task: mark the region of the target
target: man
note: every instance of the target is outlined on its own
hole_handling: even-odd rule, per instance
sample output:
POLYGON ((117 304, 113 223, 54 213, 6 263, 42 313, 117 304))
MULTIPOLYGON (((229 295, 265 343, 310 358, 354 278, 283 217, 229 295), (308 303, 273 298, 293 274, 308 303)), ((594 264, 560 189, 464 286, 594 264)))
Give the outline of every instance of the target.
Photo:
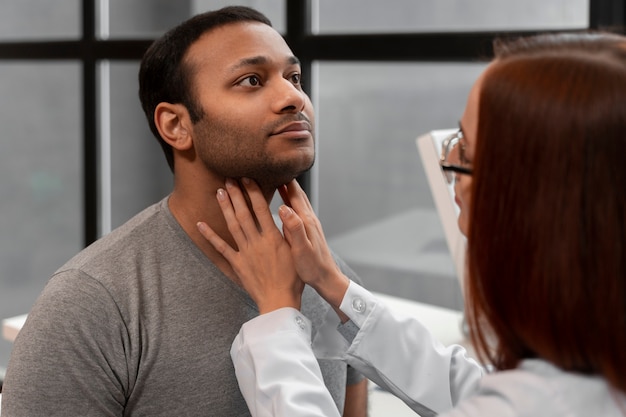
MULTIPOLYGON (((310 168, 314 161, 313 114, 311 102, 301 87, 299 62, 265 16, 249 8, 231 7, 193 17, 159 39, 146 52, 140 70, 140 98, 152 130, 162 146, 174 175, 174 189, 169 197, 147 209, 73 258, 55 273, 34 306, 14 346, 3 389, 3 416, 240 416, 249 414, 237 384, 229 354, 230 346, 242 323, 259 314, 254 303, 241 287, 231 267, 200 234, 195 225, 200 221, 208 222, 228 243, 234 243, 214 196, 227 178, 251 178, 258 182, 269 202, 277 188, 310 168)), ((339 409, 351 416, 366 415, 366 382, 338 360, 320 360, 326 382, 339 409)), ((316 325, 321 323, 329 308, 311 288, 306 289, 301 309, 316 325)), ((343 271, 354 276, 347 266, 338 260, 343 271)))

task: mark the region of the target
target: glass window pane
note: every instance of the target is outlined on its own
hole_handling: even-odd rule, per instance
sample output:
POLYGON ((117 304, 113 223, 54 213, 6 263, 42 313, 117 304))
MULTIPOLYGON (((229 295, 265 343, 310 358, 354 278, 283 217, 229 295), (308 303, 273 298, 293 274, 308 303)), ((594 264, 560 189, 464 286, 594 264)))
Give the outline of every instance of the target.
MULTIPOLYGON (((81 67, 76 63, 45 63, 0 62, 0 125, 2 129, 2 151, 0 155, 0 213, 0 263, 2 270, 0 277, 0 319, 29 312, 32 304, 53 272, 57 269, 83 246, 82 184, 81 99, 80 87, 81 67)), ((3 339, 0 343, 0 368, 7 365, 11 344, 3 339)))
POLYGON ((364 63, 324 63, 317 63, 317 82, 316 105, 318 114, 317 203, 319 215, 330 244, 361 276, 370 289, 447 307, 461 308, 462 300, 453 262, 449 252, 415 142, 418 136, 435 129, 454 128, 463 111, 469 89, 486 64, 364 63))
POLYGON ((171 192, 173 179, 161 147, 150 131, 146 118, 141 108, 138 96, 137 77, 139 62, 116 62, 110 64, 110 88, 111 176, 111 222, 114 229, 147 206, 158 201, 171 192))
POLYGON ((81 0, 2 0, 0 16, 0 41, 28 40, 39 39, 45 40, 60 39, 78 39, 81 35, 81 0))
MULTIPOLYGON (((160 0, 103 0, 103 7, 101 11, 101 37, 106 38, 137 38, 156 37, 193 15, 209 10, 217 9, 228 5, 232 5, 232 1, 222 0, 190 0, 182 1, 160 0)), ((236 4, 251 6, 266 14, 279 32, 283 32, 285 27, 285 0, 248 0, 239 2, 236 4)))
POLYGON ((270 20, 272 22, 272 26, 279 32, 284 34, 286 31, 286 0, 241 0, 234 2, 231 0, 192 0, 193 7, 192 8, 193 14, 201 13, 208 10, 212 10, 235 4, 245 6, 251 7, 265 14, 270 20))
POLYGON ((190 1, 150 0, 102 0, 100 14, 100 34, 102 38, 145 38, 157 36, 186 19, 190 14, 191 7, 190 1))
POLYGON ((435 1, 423 0, 387 0, 383 2, 378 0, 317 0, 318 8, 314 8, 320 33, 335 33, 418 32, 459 31, 493 31, 588 28, 589 11, 589 0, 527 0, 523 1, 511 0, 439 0, 435 1))

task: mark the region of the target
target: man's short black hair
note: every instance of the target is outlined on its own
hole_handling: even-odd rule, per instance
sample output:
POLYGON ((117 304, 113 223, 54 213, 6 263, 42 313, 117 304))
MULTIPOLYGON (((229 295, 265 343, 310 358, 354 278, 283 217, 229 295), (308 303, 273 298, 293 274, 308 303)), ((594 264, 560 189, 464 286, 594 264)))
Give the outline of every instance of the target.
POLYGON ((170 30, 152 44, 144 54, 139 71, 139 95, 142 107, 152 132, 158 140, 162 147, 171 170, 174 170, 173 152, 171 146, 167 144, 159 134, 154 121, 154 112, 158 103, 165 102, 175 104, 183 104, 189 112, 191 120, 194 124, 203 118, 203 112, 191 90, 191 71, 183 61, 184 56, 191 45, 207 32, 215 28, 232 23, 250 21, 258 22, 271 26, 270 20, 263 14, 251 8, 240 6, 230 6, 221 9, 196 15, 170 30))

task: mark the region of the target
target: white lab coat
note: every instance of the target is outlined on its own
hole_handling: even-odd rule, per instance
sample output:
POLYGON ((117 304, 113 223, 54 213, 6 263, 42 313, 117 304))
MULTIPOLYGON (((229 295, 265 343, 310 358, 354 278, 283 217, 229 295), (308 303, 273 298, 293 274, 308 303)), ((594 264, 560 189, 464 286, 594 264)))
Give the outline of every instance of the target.
POLYGON ((318 333, 312 342, 310 322, 295 309, 285 308, 258 317, 244 324, 232 345, 231 354, 241 391, 254 417, 332 417, 340 414, 323 383, 316 357, 340 357, 377 384, 400 398, 421 416, 471 417, 546 416, 625 416, 618 410, 617 401, 626 411, 626 396, 610 388, 603 379, 563 372, 545 361, 525 360, 517 370, 486 375, 484 369, 475 361, 467 357, 465 349, 459 346, 445 347, 431 337, 429 331, 416 320, 393 312, 366 290, 356 284, 351 283, 340 307, 356 326, 356 334, 350 343, 333 328, 339 322, 332 310, 328 320, 330 327, 318 333))

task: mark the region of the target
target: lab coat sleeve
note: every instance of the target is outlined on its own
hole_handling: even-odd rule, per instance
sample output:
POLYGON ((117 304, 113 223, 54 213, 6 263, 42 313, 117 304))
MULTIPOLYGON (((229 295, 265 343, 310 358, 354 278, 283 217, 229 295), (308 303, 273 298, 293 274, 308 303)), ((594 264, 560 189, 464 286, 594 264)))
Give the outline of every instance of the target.
MULTIPOLYGON (((433 416, 450 410, 460 402, 477 392, 484 370, 478 363, 466 357, 466 350, 460 346, 446 347, 434 339, 427 329, 415 318, 401 315, 389 309, 365 289, 351 282, 340 307, 360 329, 353 340, 330 344, 314 350, 329 356, 339 356, 367 377, 398 397, 423 417, 433 416)), ((244 324, 232 345, 231 356, 241 391, 254 417, 339 416, 339 412, 325 386, 311 344, 311 323, 295 309, 284 308, 257 317, 244 324)), ((336 329, 332 338, 341 337, 336 329)))
POLYGON ((231 355, 240 389, 253 417, 312 417, 316 416, 339 417, 339 412, 330 393, 324 384, 321 372, 311 346, 311 322, 297 310, 290 308, 283 308, 272 312, 261 315, 245 323, 236 337, 231 348, 231 355))
POLYGON ((462 400, 477 392, 484 370, 476 361, 467 357, 464 347, 455 345, 446 347, 432 337, 430 333, 417 319, 391 310, 368 291, 351 281, 340 308, 360 329, 345 354, 345 360, 371 380, 401 399, 422 416, 434 415, 450 410, 462 400))

